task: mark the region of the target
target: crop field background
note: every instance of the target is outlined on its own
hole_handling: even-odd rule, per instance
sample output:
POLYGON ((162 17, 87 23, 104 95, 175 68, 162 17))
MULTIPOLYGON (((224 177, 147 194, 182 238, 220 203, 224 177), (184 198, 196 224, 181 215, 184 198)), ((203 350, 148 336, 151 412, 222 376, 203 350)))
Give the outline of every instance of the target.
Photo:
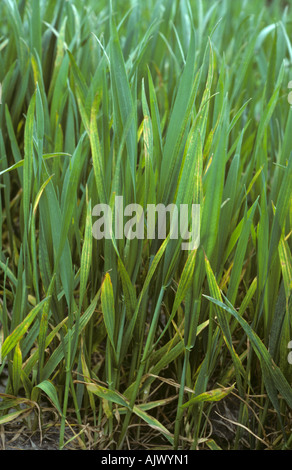
POLYGON ((0 2, 0 71, 1 93, 0 116, 0 318, 0 448, 16 445, 20 433, 43 440, 53 432, 59 449, 194 449, 292 449, 292 42, 292 12, 288 3, 280 1, 215 0, 88 0, 4 0, 0 2), (147 204, 200 204, 200 246, 192 251, 181 250, 181 239, 145 239, 110 236, 99 240, 93 237, 94 206, 106 203, 115 215, 115 196, 123 196, 123 206, 136 203, 146 210, 147 204))

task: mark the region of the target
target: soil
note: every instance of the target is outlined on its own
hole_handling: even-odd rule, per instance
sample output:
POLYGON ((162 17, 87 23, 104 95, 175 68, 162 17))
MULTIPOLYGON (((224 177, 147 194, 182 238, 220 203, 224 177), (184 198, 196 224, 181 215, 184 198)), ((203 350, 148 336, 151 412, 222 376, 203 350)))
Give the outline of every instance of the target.
MULTIPOLYGON (((21 415, 18 419, 0 426, 0 450, 59 450, 59 439, 60 423, 58 414, 53 409, 49 403, 45 402, 40 404, 42 411, 42 427, 38 421, 37 414, 33 412, 28 416, 21 415), (35 429, 34 433, 30 429, 35 429)), ((238 430, 240 401, 236 396, 231 394, 227 397, 213 406, 210 415, 206 416, 207 422, 206 434, 212 439, 224 450, 232 449, 238 430)), ((246 450, 250 448, 250 440, 251 436, 247 429, 241 429, 241 435, 238 443, 240 450, 246 450)), ((0 395, 6 392, 8 377, 7 370, 4 370, 0 376, 0 395)), ((74 423, 72 427, 67 426, 65 432, 65 442, 67 442, 78 433, 79 426, 74 428, 74 423)), ((72 439, 64 448, 64 450, 75 450, 79 448, 78 439, 72 439)), ((107 447, 101 436, 100 442, 96 445, 102 448, 107 447)), ((157 437, 151 433, 154 440, 153 445, 157 444, 157 437)), ((135 448, 134 442, 131 442, 129 448, 135 448)), ((88 436, 91 432, 95 432, 91 426, 88 436)), ((146 438, 145 444, 146 448, 149 443, 146 438)), ((89 443, 93 440, 89 438, 89 443)), ((28 405, 19 405, 25 407, 28 405)), ((0 396, 0 404, 2 400, 0 396)), ((93 444, 93 448, 97 448, 93 444)))
MULTIPOLYGON (((39 431, 35 432, 29 431, 28 427, 24 425, 23 421, 18 420, 0 426, 0 450, 58 450, 59 446, 59 430, 54 425, 48 426, 48 430, 41 433, 39 431)), ((8 378, 8 370, 5 368, 0 376, 0 394, 6 393, 6 389, 8 378)), ((0 401, 1 403, 1 396, 0 401)))
POLYGON ((14 424, 10 425, 6 424, 4 430, 2 425, 1 433, 0 450, 58 450, 59 446, 59 437, 58 430, 53 430, 53 429, 44 436, 41 437, 39 433, 30 433, 25 427, 21 427, 21 424, 14 424))

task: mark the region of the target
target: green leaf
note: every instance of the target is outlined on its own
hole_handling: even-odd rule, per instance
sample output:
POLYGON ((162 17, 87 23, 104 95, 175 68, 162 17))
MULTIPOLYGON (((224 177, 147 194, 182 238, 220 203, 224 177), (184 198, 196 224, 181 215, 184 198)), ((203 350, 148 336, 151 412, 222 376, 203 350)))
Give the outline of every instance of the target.
POLYGON ((87 390, 103 399, 107 400, 122 406, 129 408, 129 404, 128 403, 122 395, 116 391, 110 390, 97 384, 87 383, 86 382, 86 386, 87 390))
POLYGON ((91 199, 87 206, 86 222, 85 227, 84 242, 82 250, 81 258, 80 273, 80 282, 79 305, 79 309, 80 311, 86 290, 86 287, 89 275, 92 257, 92 229, 91 206, 91 199))
POLYGON ((192 405, 203 402, 217 402, 223 399, 230 393, 231 393, 234 388, 235 384, 230 387, 226 388, 220 388, 205 392, 196 396, 187 402, 182 405, 182 408, 187 408, 192 405))
POLYGON ((108 335, 110 341, 114 351, 115 351, 115 341, 114 337, 115 327, 115 314, 114 297, 112 284, 110 274, 106 272, 106 275, 101 287, 101 303, 102 309, 105 325, 108 335))
POLYGON ((31 196, 31 192, 33 177, 33 137, 34 115, 36 99, 36 94, 34 94, 31 100, 28 110, 25 128, 24 145, 24 159, 23 182, 23 212, 24 222, 26 226, 29 218, 29 207, 31 196))
POLYGON ((62 416, 62 412, 57 393, 55 386, 49 380, 45 380, 38 385, 34 388, 38 388, 45 392, 52 402, 58 411, 61 416, 62 416))
POLYGON ((5 340, 2 346, 2 358, 6 357, 7 355, 16 345, 23 337, 34 320, 40 311, 50 299, 46 298, 39 303, 36 307, 34 307, 24 320, 18 325, 15 329, 5 340))
POLYGON ((12 376, 13 388, 14 393, 17 397, 20 386, 21 380, 22 359, 22 355, 19 343, 18 343, 15 348, 14 354, 13 357, 12 376))
POLYGON ((12 412, 6 415, 0 417, 0 424, 3 425, 13 421, 17 419, 16 418, 20 417, 20 416, 28 411, 28 409, 25 409, 23 410, 12 412))
POLYGON ((114 107, 117 119, 118 112, 119 114, 120 125, 127 122, 129 116, 132 116, 132 124, 130 128, 126 139, 127 155, 134 192, 135 195, 136 183, 136 175, 135 177, 137 158, 136 143, 137 139, 136 134, 136 121, 135 114, 133 114, 134 106, 133 100, 127 75, 123 56, 115 23, 111 11, 110 26, 111 37, 110 42, 110 68, 112 80, 113 97, 114 101, 114 107))
POLYGON ((281 371, 272 359, 268 351, 256 333, 244 319, 245 318, 239 316, 238 312, 233 308, 214 298, 204 295, 208 299, 216 305, 230 314, 235 317, 238 322, 242 327, 247 335, 253 347, 253 348, 259 359, 263 368, 265 384, 267 388, 268 395, 276 409, 279 410, 278 404, 275 397, 276 397, 274 390, 278 390, 286 401, 289 407, 292 407, 292 389, 285 378, 281 371))

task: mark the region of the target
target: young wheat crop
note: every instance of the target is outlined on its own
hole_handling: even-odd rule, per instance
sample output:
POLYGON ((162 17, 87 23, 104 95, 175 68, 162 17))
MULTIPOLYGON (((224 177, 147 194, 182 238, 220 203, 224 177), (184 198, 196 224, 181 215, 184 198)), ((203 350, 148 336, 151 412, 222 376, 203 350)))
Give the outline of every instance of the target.
POLYGON ((0 4, 0 71, 1 93, 0 116, 0 294, 1 356, 0 375, 7 371, 8 381, 0 396, 0 424, 4 430, 20 419, 28 430, 45 432, 55 418, 60 448, 123 449, 292 449, 292 368, 290 354, 292 335, 292 116, 289 84, 292 79, 292 11, 279 0, 269 2, 186 0, 107 1, 57 0, 3 0, 0 4), (189 207, 200 205, 200 244, 193 249, 181 250, 182 234, 171 237, 168 217, 166 237, 147 237, 147 206, 160 204, 189 207), (106 205, 115 218, 131 203, 142 208, 142 237, 118 235, 113 229, 101 237, 93 237, 98 204, 106 205), (123 203, 117 210, 116 197, 123 203))

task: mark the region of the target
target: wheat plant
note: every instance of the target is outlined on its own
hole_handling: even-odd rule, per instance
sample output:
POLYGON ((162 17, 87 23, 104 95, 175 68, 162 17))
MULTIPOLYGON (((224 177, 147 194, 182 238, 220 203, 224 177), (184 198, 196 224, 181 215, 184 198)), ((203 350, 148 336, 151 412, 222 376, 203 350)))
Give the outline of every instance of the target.
POLYGON ((292 337, 292 116, 289 84, 292 79, 292 12, 282 1, 196 0, 99 0, 3 0, 0 4, 0 198, 1 202, 0 275, 1 373, 8 369, 8 382, 0 400, 0 426, 3 431, 17 419, 33 432, 39 429, 44 433, 53 424, 58 428, 60 449, 74 447, 85 449, 292 449, 292 367, 289 353, 292 337), (200 245, 189 252, 181 249, 182 238, 144 239, 111 236, 98 240, 93 236, 94 206, 106 203, 115 215, 115 196, 123 196, 123 205, 138 204, 146 211, 148 204, 200 205, 200 245))

